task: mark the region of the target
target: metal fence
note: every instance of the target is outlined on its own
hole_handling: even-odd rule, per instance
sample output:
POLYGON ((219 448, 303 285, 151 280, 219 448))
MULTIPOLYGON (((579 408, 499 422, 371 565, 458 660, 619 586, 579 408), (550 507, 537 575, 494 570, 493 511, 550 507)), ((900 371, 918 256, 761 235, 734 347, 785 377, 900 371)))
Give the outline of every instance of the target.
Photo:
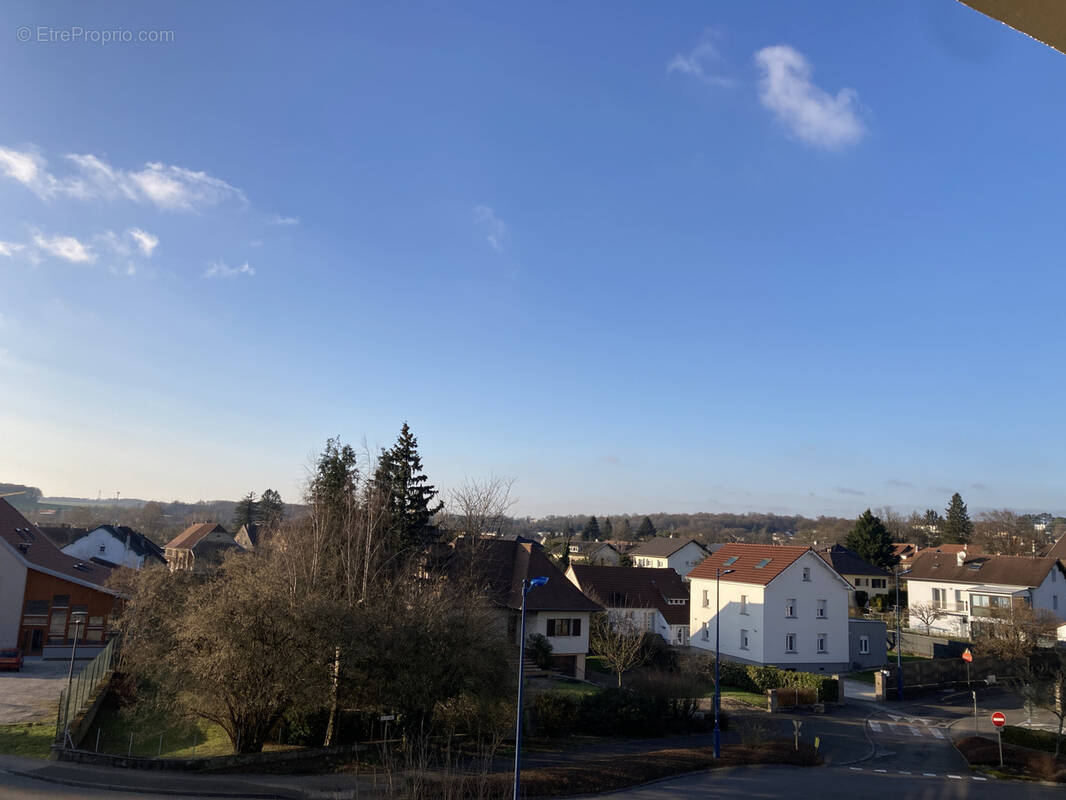
POLYGON ((55 741, 72 747, 73 743, 68 738, 70 725, 75 721, 82 709, 90 703, 98 687, 105 681, 112 671, 117 655, 117 638, 112 638, 101 652, 73 678, 68 689, 62 690, 59 700, 55 741))

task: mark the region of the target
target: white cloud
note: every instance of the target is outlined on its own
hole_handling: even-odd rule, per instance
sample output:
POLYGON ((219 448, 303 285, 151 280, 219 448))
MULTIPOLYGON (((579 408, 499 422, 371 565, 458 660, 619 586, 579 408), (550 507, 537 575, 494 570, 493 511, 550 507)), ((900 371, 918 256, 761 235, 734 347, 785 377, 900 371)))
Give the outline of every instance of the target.
POLYGON ((786 44, 760 49, 755 55, 756 62, 763 73, 760 83, 760 99, 763 105, 770 110, 801 140, 812 145, 829 149, 834 149, 857 143, 865 134, 865 128, 857 114, 858 95, 852 88, 841 89, 834 97, 811 82, 812 67, 802 54, 786 44))
POLYGON ((149 162, 141 170, 126 170, 115 167, 93 154, 69 154, 66 159, 77 169, 76 174, 58 177, 47 170, 47 162, 36 153, 0 147, 0 173, 19 182, 45 199, 57 196, 67 196, 83 200, 120 198, 170 211, 195 211, 230 201, 246 203, 247 199, 241 190, 204 172, 158 162, 149 162))
POLYGON ((210 263, 207 269, 204 273, 204 277, 211 278, 231 278, 243 275, 250 277, 255 275, 255 270, 246 261, 241 267, 230 267, 225 263, 220 261, 210 263))
POLYGON ((723 60, 716 44, 719 34, 712 28, 706 28, 697 44, 690 52, 676 54, 667 66, 667 74, 677 72, 694 77, 710 85, 725 86, 735 85, 733 80, 713 73, 713 68, 720 64, 723 60))
POLYGON ((57 257, 73 263, 91 263, 96 260, 96 256, 89 247, 73 236, 65 236, 59 235, 48 238, 40 233, 34 233, 33 240, 36 247, 57 257))
POLYGON ((145 256, 151 257, 155 249, 159 243, 158 237, 139 228, 132 228, 126 231, 127 236, 131 237, 145 256))
POLYGON ((486 233, 486 239, 497 252, 501 251, 504 247, 509 234, 506 224, 497 216, 492 208, 482 205, 474 207, 474 221, 486 233))
POLYGON ((278 214, 274 214, 268 223, 272 225, 287 226, 298 225, 300 222, 299 218, 287 216, 282 216, 278 214))
POLYGON ((24 245, 22 244, 10 242, 0 241, 0 256, 10 257, 24 249, 24 245))

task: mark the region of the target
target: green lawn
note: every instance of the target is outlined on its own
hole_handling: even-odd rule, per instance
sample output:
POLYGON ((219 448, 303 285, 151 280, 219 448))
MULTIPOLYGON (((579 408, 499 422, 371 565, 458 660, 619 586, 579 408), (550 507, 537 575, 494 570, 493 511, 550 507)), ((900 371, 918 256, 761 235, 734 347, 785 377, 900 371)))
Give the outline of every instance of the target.
POLYGON ((50 748, 55 736, 55 722, 40 722, 0 725, 0 753, 17 756, 47 759, 50 753, 50 748))
POLYGON ((541 691, 549 691, 553 693, 569 695, 578 699, 601 691, 601 687, 577 681, 557 680, 540 682, 531 688, 541 691))
POLYGON ((727 698, 760 708, 765 709, 767 705, 766 696, 762 694, 724 685, 723 684, 721 694, 722 698, 727 698))
POLYGON ((139 710, 133 713, 123 712, 114 702, 106 702, 82 742, 82 748, 95 749, 98 730, 100 735, 100 752, 123 755, 129 753, 131 734, 133 738, 132 755, 148 757, 179 757, 228 755, 232 753, 232 745, 222 728, 208 722, 183 720, 160 710, 139 710))

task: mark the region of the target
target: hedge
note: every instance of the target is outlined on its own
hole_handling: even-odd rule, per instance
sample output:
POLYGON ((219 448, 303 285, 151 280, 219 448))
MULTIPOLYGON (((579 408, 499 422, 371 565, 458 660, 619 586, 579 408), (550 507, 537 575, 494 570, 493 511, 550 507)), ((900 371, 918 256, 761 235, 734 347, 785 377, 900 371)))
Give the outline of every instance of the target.
MULTIPOLYGON (((696 715, 696 701, 686 698, 657 696, 627 688, 609 688, 579 698, 567 693, 547 691, 536 695, 532 702, 532 713, 538 735, 549 737, 578 733, 601 735, 606 733, 623 736, 649 736, 707 730, 708 722, 696 715)), ((722 716, 721 729, 727 729, 728 721, 722 716)))
MULTIPOLYGON (((838 700, 839 682, 832 678, 828 678, 821 674, 790 671, 770 666, 746 665, 732 662, 722 661, 720 665, 720 679, 723 686, 730 686, 747 691, 763 694, 770 689, 785 688, 816 689, 820 700, 834 702, 838 700)), ((713 677, 713 659, 708 659, 706 669, 709 673, 708 677, 713 677)))

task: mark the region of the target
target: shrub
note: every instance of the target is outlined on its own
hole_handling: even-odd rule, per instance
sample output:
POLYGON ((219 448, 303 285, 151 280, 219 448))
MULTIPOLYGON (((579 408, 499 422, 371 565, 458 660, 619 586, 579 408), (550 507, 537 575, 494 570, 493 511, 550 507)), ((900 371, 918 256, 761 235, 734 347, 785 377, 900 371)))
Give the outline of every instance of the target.
POLYGON ((887 611, 890 604, 889 601, 888 595, 878 594, 873 597, 871 602, 874 610, 882 613, 887 611))
POLYGON ((670 647, 661 636, 651 633, 645 633, 642 642, 643 664, 656 669, 676 671, 678 664, 676 653, 670 647))
POLYGON ((580 719, 579 712, 579 702, 572 694, 561 692, 553 692, 549 691, 537 695, 533 702, 533 711, 538 733, 545 736, 550 737, 568 734, 572 732, 578 727, 580 719))
POLYGON ((866 607, 868 602, 869 597, 867 592, 863 590, 855 590, 855 597, 856 605, 861 609, 866 607))
POLYGON ((532 633, 527 638, 526 649, 532 659, 537 666, 543 669, 551 667, 553 647, 547 637, 539 633, 532 633))

